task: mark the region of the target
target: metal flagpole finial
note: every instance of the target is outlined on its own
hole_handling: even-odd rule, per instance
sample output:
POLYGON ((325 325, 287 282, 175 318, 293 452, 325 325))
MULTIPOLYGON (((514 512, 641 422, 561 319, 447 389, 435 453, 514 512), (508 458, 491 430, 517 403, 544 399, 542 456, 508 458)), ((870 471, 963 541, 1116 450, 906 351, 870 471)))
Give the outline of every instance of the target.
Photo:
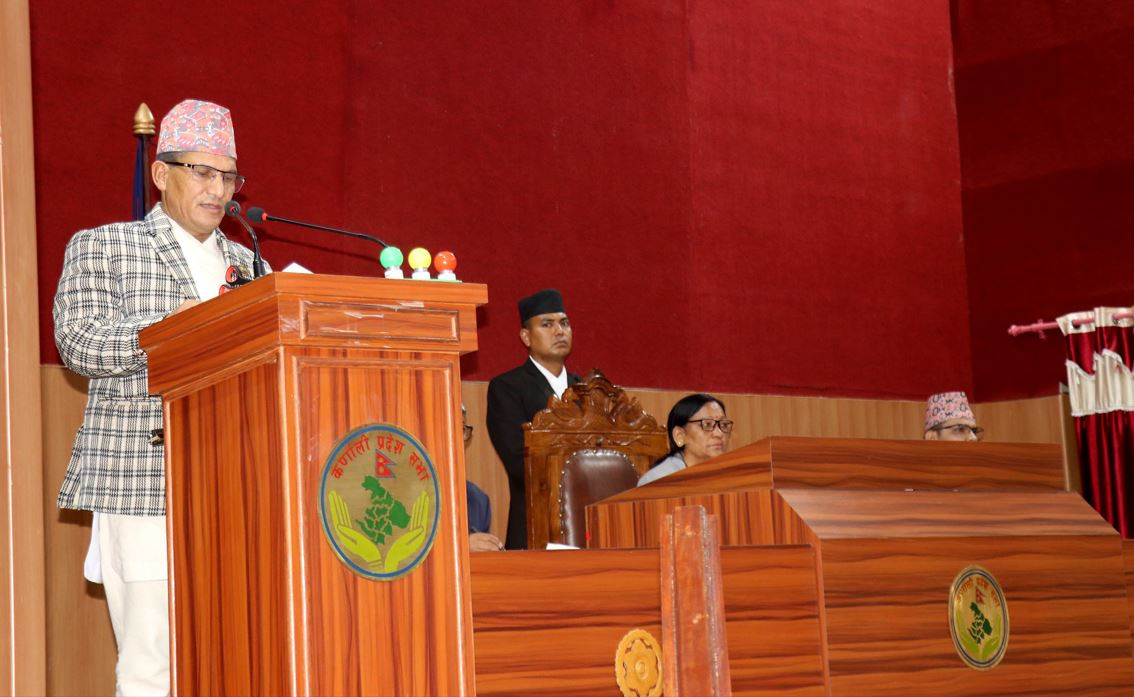
POLYGON ((146 103, 142 102, 135 112, 133 119, 133 131, 134 135, 152 136, 156 133, 154 117, 152 112, 146 103))

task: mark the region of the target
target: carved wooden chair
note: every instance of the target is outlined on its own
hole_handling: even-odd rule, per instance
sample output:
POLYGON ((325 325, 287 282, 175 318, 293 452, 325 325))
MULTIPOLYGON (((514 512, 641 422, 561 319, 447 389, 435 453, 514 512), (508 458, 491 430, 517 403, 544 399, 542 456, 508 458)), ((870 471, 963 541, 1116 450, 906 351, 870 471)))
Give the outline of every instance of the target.
POLYGON ((528 533, 528 548, 542 549, 549 541, 586 547, 585 506, 636 486, 637 479, 660 457, 669 450, 665 427, 643 410, 639 402, 614 385, 595 369, 581 382, 569 388, 560 400, 549 400, 549 408, 537 413, 530 424, 525 425, 525 462, 528 533))

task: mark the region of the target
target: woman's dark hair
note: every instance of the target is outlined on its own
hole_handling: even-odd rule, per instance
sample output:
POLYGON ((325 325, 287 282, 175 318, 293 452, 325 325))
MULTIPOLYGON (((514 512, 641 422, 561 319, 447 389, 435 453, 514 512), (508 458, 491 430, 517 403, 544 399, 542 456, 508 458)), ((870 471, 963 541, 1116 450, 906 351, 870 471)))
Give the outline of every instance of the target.
POLYGON ((657 461, 659 462, 684 450, 684 446, 678 447, 673 438, 673 429, 680 426, 684 427, 689 421, 704 405, 714 402, 721 406, 722 411, 726 411, 723 402, 712 395, 701 393, 694 393, 681 398, 671 409, 667 419, 667 435, 670 447, 669 452, 657 461))

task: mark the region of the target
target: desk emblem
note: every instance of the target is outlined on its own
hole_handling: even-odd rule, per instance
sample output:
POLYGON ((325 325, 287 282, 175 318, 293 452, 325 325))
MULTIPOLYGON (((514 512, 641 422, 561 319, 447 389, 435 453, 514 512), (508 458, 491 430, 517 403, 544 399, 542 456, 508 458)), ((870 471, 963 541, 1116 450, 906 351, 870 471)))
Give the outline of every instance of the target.
POLYGON ((661 647, 657 640, 647 631, 642 629, 633 629, 623 636, 618 645, 615 658, 615 670, 616 680, 623 697, 660 697, 664 694, 661 647))
POLYGON ((354 429, 338 441, 325 461, 321 480, 319 506, 325 536, 335 553, 354 573, 370 579, 390 581, 409 573, 426 558, 435 539, 440 518, 440 499, 436 471, 431 458, 417 439, 397 426, 386 424, 371 424, 354 429))
POLYGON ((975 565, 963 569, 953 581, 950 591, 949 626, 954 645, 961 658, 971 667, 978 670, 987 670, 996 666, 1004 656, 1009 638, 1009 615, 1004 594, 995 577, 985 568, 975 565))

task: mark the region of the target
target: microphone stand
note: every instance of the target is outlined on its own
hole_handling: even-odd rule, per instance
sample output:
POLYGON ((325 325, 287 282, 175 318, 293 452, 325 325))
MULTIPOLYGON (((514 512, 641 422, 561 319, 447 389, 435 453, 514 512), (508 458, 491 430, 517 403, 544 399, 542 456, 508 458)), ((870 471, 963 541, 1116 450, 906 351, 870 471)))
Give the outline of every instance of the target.
POLYGON ((260 207, 250 207, 248 211, 251 218, 261 222, 271 221, 336 233, 374 242, 385 248, 390 246, 383 240, 373 235, 289 219, 269 214, 260 207))
POLYGON ((262 257, 257 236, 252 227, 240 216, 241 208, 239 203, 233 200, 226 203, 225 210, 227 215, 236 219, 244 228, 248 232, 253 244, 253 254, 254 254, 252 271, 253 279, 259 278, 267 274, 266 266, 262 257))

